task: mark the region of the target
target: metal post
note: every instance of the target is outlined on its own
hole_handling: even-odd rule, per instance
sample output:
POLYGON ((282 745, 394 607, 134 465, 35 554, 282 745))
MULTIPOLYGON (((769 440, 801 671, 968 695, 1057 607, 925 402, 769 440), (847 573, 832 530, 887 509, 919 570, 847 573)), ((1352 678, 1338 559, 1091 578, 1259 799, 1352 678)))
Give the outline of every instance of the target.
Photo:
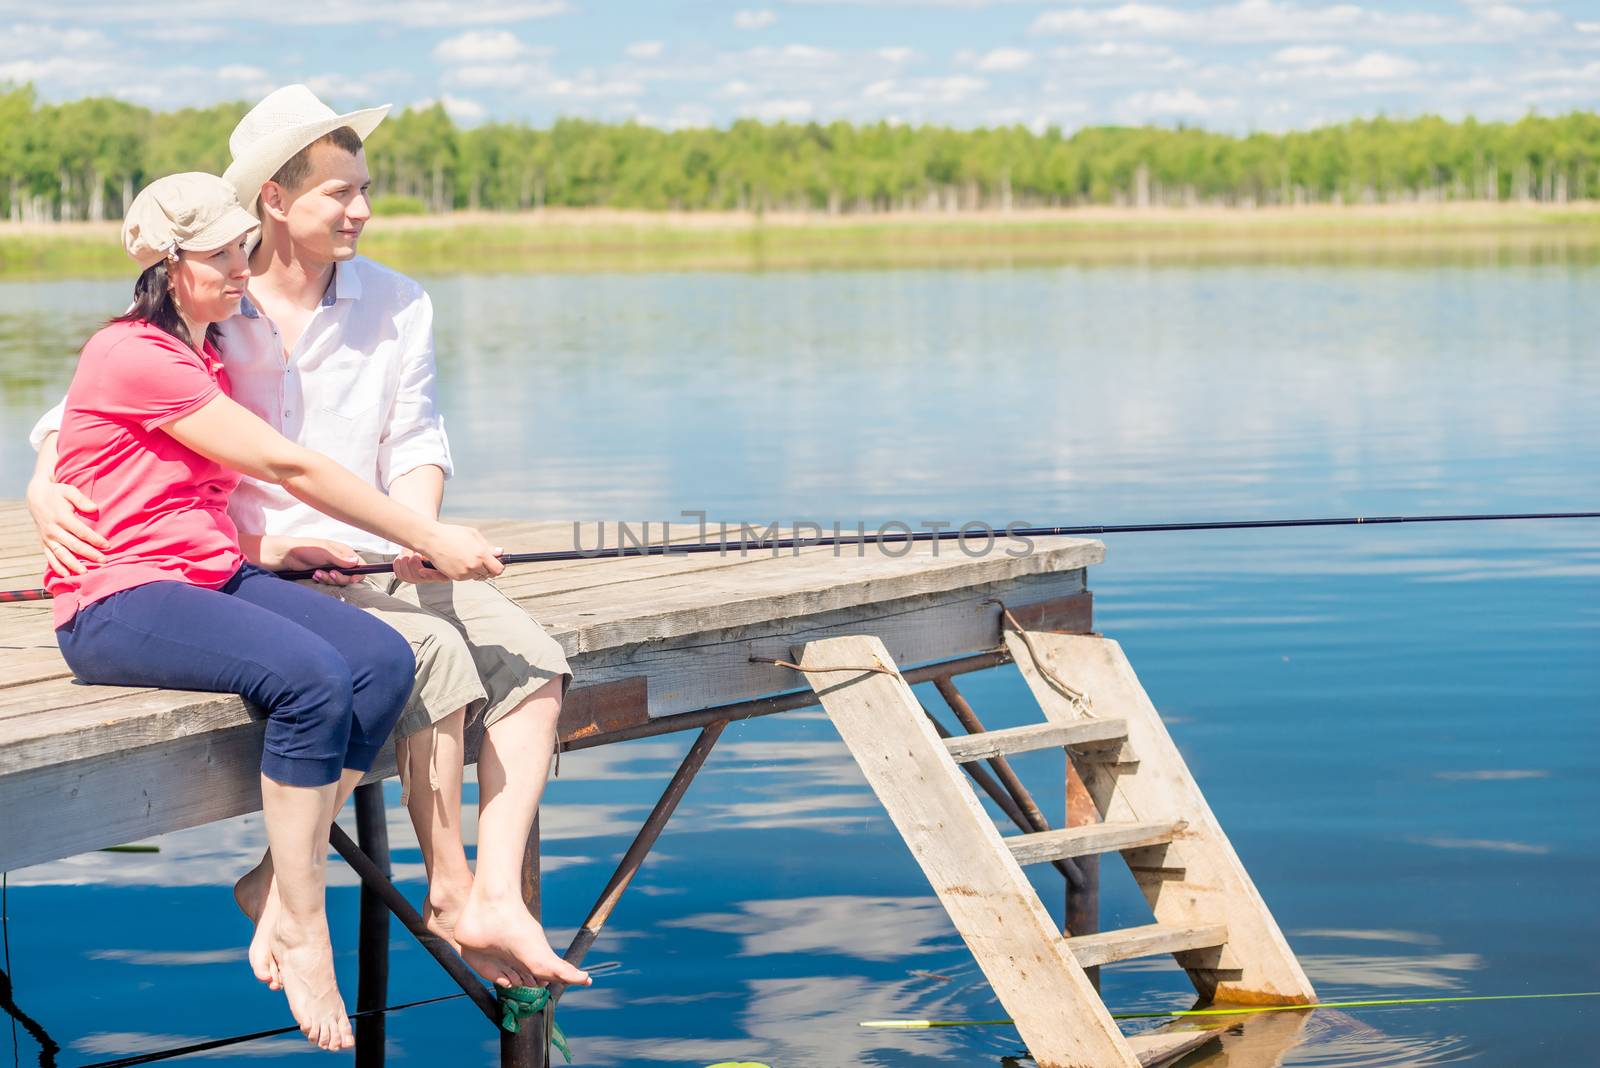
MULTIPOLYGON (((1070 935, 1077 936, 1098 933, 1100 929, 1099 914, 1100 860, 1097 855, 1076 858, 1082 881, 1078 883, 1069 882, 1066 892, 1065 926, 1070 935)), ((1066 761, 1066 817, 1068 828, 1100 822, 1100 814, 1092 796, 1085 785, 1070 754, 1066 761)), ((1100 987, 1100 969, 1092 966, 1085 971, 1097 991, 1100 987)))
MULTIPOLYGON (((549 1051, 546 1030, 547 1013, 522 1020, 520 1030, 515 1034, 500 1030, 501 1068, 547 1068, 549 1051)), ((537 921, 542 919, 540 861, 540 821, 536 813, 525 852, 522 871, 522 894, 529 910, 537 921)))
MULTIPOLYGON (((360 893, 357 1012, 366 1012, 383 1008, 387 1003, 389 964, 389 911, 376 890, 363 881, 360 893)), ((354 791, 358 845, 385 879, 392 877, 382 783, 360 785, 354 791)), ((355 1065, 359 1068, 384 1068, 386 1043, 386 1020, 382 1012, 356 1020, 355 1065)))
MULTIPOLYGON (((573 966, 579 966, 634 877, 726 727, 726 722, 716 722, 703 728, 625 854, 563 956, 573 966)), ((567 988, 563 982, 551 982, 549 986, 552 1006, 558 1001, 567 988)))
POLYGON ((501 1012, 496 996, 472 971, 443 939, 428 930, 422 917, 400 891, 384 876, 367 856, 338 824, 334 823, 330 830, 330 842, 361 879, 364 886, 373 890, 388 909, 398 918, 410 933, 474 1002, 487 1018, 498 1026, 501 1012))

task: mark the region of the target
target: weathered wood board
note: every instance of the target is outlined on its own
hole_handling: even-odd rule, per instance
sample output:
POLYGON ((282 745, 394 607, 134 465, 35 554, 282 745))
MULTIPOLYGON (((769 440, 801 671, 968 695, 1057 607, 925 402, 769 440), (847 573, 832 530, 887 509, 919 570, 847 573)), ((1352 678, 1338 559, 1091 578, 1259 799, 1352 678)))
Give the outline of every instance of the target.
MULTIPOLYGON (((1100 543, 1079 538, 1038 539, 1031 555, 1009 556, 1001 545, 984 558, 970 558, 952 546, 916 545, 900 556, 816 548, 799 551, 569 561, 513 568, 498 584, 560 640, 576 672, 562 735, 587 738, 621 724, 805 687, 797 673, 758 659, 786 659, 793 643, 841 634, 874 632, 906 666, 982 651, 1000 645, 998 597, 1015 610, 1087 621, 1089 609, 1083 570, 1104 558, 1100 543)), ((56 651, 48 602, 0 605, 0 813, 0 871, 257 810, 260 715, 234 696, 78 684, 56 651)), ((475 523, 509 551, 560 550, 598 545, 597 528, 566 523, 489 520, 475 523)), ((20 502, 0 502, 0 567, 11 573, 6 588, 37 586, 41 569, 31 525, 20 502)), ((697 538, 696 528, 679 523, 670 530, 674 543, 697 538)), ((651 525, 651 542, 661 541, 661 525, 651 525)))

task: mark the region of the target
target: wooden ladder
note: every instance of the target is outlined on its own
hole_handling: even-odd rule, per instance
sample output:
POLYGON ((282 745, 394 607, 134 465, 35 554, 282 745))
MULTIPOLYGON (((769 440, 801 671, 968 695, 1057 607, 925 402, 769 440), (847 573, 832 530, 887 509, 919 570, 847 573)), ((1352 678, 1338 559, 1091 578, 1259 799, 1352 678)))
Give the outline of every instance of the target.
POLYGON ((1165 1063, 1210 1039, 1209 1032, 1173 1031, 1124 1036, 1084 969, 1130 958, 1172 954, 1205 999, 1251 1004, 1304 1004, 1315 1000, 1314 991, 1206 802, 1117 643, 1099 636, 1006 630, 1005 641, 1045 714, 1040 724, 941 739, 878 637, 842 636, 794 646, 794 656, 1041 1068, 1128 1068, 1165 1063), (1101 813, 1099 824, 1002 837, 958 766, 989 756, 1065 747, 1101 813), (1058 930, 1022 866, 1108 852, 1121 853, 1154 913, 1154 924, 1073 937, 1058 930))

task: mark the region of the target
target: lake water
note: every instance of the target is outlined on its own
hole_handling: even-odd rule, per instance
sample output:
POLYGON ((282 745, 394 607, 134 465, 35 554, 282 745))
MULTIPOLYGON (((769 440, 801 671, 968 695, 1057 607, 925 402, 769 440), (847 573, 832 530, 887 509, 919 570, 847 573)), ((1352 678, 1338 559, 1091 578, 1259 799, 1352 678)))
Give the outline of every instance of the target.
MULTIPOLYGON (((1595 509, 1600 455, 1600 266, 1561 253, 1432 262, 1274 262, 739 274, 502 275, 433 277, 443 402, 459 468, 448 502, 457 513, 638 521, 698 510, 735 519, 1069 524, 1319 515, 1595 509)), ((1121 640, 1247 866, 1324 999, 1539 993, 1600 989, 1594 889, 1600 879, 1600 524, 1579 521, 1112 537, 1091 579, 1100 629, 1121 640)), ((993 1018, 999 1006, 825 718, 804 712, 731 726, 590 958, 619 965, 561 1006, 581 1064, 700 1065, 739 1059, 788 1066, 998 1064, 1022 1051, 1012 1029, 868 1032, 857 1021, 886 1017, 993 1018)), ((69 1066, 288 1022, 280 997, 255 984, 242 960, 247 931, 226 890, 264 843, 258 818, 165 837, 159 854, 95 854, 10 874, 8 953, 16 1003, 49 1030, 69 1066)), ((1587 1064, 1599 1005, 1579 998, 1257 1018, 1192 1064, 1319 1066, 1587 1064)), ((678 735, 565 756, 545 812, 545 911, 559 945, 587 907, 691 739, 678 735)), ((0 284, 0 496, 19 496, 32 459, 21 440, 33 415, 58 396, 80 341, 125 298, 120 283, 0 284)), ((469 1006, 459 1001, 397 1013, 387 1025, 395 1064, 493 1064, 495 1040, 469 1006)), ((1192 991, 1170 963, 1107 968, 1106 999, 1114 1009, 1187 1007, 1192 991)), ((971 677, 963 687, 991 728, 1030 719, 1027 690, 1009 669, 971 677)), ((396 928, 391 1001, 450 992, 450 983, 396 928)), ((330 893, 344 991, 354 999, 356 889, 346 875, 330 893)), ((1106 863, 1105 926, 1148 922, 1130 881, 1106 863)), ((226 1051, 260 1065, 320 1056, 288 1037, 226 1051)), ((1020 762, 1047 812, 1061 811, 1060 761, 1020 762)), ((413 899, 423 891, 414 841, 396 817, 394 859, 413 899)), ((17 1030, 14 1063, 36 1063, 39 1046, 17 1030)), ((1038 881, 1059 908, 1059 882, 1046 868, 1038 881)))

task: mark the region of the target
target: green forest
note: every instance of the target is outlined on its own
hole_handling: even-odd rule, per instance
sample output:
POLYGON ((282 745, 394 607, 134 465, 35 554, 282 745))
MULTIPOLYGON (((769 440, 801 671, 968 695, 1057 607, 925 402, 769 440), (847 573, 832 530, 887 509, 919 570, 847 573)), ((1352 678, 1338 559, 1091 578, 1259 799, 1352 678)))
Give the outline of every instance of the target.
MULTIPOLYGON (((1238 136, 1189 128, 1093 127, 1068 132, 1014 127, 971 129, 887 124, 734 122, 730 127, 667 131, 648 126, 563 119, 544 129, 508 122, 461 128, 438 106, 392 114, 367 146, 377 205, 382 212, 517 211, 551 206, 638 209, 785 211, 865 214, 892 211, 960 211, 1088 205, 1232 206, 1481 200, 1558 203, 1600 197, 1600 116, 1589 112, 1497 122, 1373 118, 1295 132, 1238 136)), ((225 168, 228 134, 246 109, 244 102, 160 113, 108 97, 47 104, 26 86, 0 90, 0 218, 28 222, 115 219, 143 183, 172 171, 225 168)))

